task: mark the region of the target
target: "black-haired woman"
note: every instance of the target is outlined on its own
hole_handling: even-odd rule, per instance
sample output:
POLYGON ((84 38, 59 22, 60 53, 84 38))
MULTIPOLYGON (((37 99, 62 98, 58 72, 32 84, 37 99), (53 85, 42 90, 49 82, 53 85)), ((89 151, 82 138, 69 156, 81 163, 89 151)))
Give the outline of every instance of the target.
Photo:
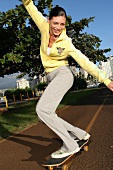
POLYGON ((36 111, 40 119, 49 127, 61 138, 63 142, 63 146, 59 150, 55 152, 50 155, 54 158, 61 158, 77 152, 80 150, 76 140, 75 141, 71 134, 75 136, 80 140, 86 140, 91 136, 87 132, 70 124, 59 117, 57 115, 55 112, 57 107, 62 99, 66 93, 71 87, 73 84, 73 75, 69 67, 67 59, 68 56, 72 56, 78 64, 90 74, 98 78, 99 81, 104 83, 109 89, 113 91, 113 81, 109 80, 106 74, 95 65, 84 55, 77 49, 73 45, 70 38, 66 35, 66 31, 65 27, 66 23, 66 11, 60 7, 56 7, 52 9, 47 20, 38 10, 34 4, 32 0, 23 0, 25 7, 39 29, 41 33, 41 40, 40 53, 43 66, 47 75, 48 85, 40 99, 36 107, 36 111))

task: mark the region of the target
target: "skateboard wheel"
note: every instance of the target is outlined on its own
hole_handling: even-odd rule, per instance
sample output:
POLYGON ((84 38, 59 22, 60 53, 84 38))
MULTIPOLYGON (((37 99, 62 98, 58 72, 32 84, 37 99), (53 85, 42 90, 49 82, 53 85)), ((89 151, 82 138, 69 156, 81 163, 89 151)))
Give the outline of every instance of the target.
POLYGON ((62 168, 62 170, 68 170, 68 165, 63 165, 62 168))
POLYGON ((89 148, 87 147, 89 146, 84 146, 83 150, 84 148, 84 152, 85 150, 87 152, 89 148))
POLYGON ((47 169, 52 170, 53 170, 53 167, 50 167, 47 169))

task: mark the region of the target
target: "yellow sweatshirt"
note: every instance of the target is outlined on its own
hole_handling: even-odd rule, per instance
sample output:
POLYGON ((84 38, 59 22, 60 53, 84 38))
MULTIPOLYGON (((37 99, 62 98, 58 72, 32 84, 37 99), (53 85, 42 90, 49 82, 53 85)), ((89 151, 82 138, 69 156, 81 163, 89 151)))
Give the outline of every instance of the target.
POLYGON ((41 33, 41 41, 40 52, 42 63, 47 73, 52 71, 61 66, 68 65, 67 57, 70 56, 72 56, 77 63, 85 70, 90 74, 95 77, 101 82, 102 82, 107 85, 112 81, 107 77, 106 73, 101 70, 92 62, 84 55, 79 50, 75 48, 71 41, 71 37, 70 39, 66 34, 66 32, 65 28, 57 40, 53 43, 49 56, 47 53, 47 49, 49 41, 49 24, 47 20, 38 10, 35 5, 34 5, 32 0, 23 0, 23 3, 28 12, 32 18, 39 29, 41 33))

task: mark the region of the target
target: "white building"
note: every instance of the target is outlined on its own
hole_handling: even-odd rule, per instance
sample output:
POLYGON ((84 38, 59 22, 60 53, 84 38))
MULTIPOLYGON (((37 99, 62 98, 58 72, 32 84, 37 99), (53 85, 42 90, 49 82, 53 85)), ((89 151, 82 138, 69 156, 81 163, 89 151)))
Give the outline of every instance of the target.
POLYGON ((99 64, 99 68, 106 72, 109 78, 113 78, 113 56, 110 56, 107 60, 106 62, 100 61, 99 64))
POLYGON ((80 68, 79 71, 79 75, 81 73, 82 76, 83 74, 84 78, 87 78, 88 74, 84 69, 80 68))
POLYGON ((25 89, 27 86, 29 89, 30 85, 29 87, 29 81, 25 80, 27 79, 22 78, 22 79, 16 81, 17 83, 17 88, 20 88, 25 89))
MULTIPOLYGON (((108 77, 113 79, 113 56, 110 56, 107 60, 106 62, 102 61, 99 62, 99 66, 98 64, 99 69, 101 69, 105 72, 107 73, 108 77)), ((86 71, 80 68, 79 70, 79 74, 80 72, 82 76, 83 74, 85 79, 86 77, 87 79, 88 73, 86 71)))
POLYGON ((44 83, 42 82, 47 82, 47 77, 45 76, 39 75, 39 82, 44 83))

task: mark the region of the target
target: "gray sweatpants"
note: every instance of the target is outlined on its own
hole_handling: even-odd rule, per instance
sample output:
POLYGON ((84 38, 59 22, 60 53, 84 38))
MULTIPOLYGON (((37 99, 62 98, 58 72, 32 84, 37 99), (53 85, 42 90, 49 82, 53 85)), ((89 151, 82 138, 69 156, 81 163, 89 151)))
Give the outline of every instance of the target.
POLYGON ((72 131, 79 139, 83 139, 86 133, 85 131, 73 126, 59 117, 57 115, 55 112, 59 104, 66 93, 71 87, 73 84, 73 75, 68 66, 62 66, 57 69, 47 74, 47 79, 49 83, 49 85, 48 85, 36 106, 36 111, 40 119, 50 128, 62 139, 65 146, 71 151, 75 150, 78 146, 77 142, 69 135, 68 131, 72 131))

